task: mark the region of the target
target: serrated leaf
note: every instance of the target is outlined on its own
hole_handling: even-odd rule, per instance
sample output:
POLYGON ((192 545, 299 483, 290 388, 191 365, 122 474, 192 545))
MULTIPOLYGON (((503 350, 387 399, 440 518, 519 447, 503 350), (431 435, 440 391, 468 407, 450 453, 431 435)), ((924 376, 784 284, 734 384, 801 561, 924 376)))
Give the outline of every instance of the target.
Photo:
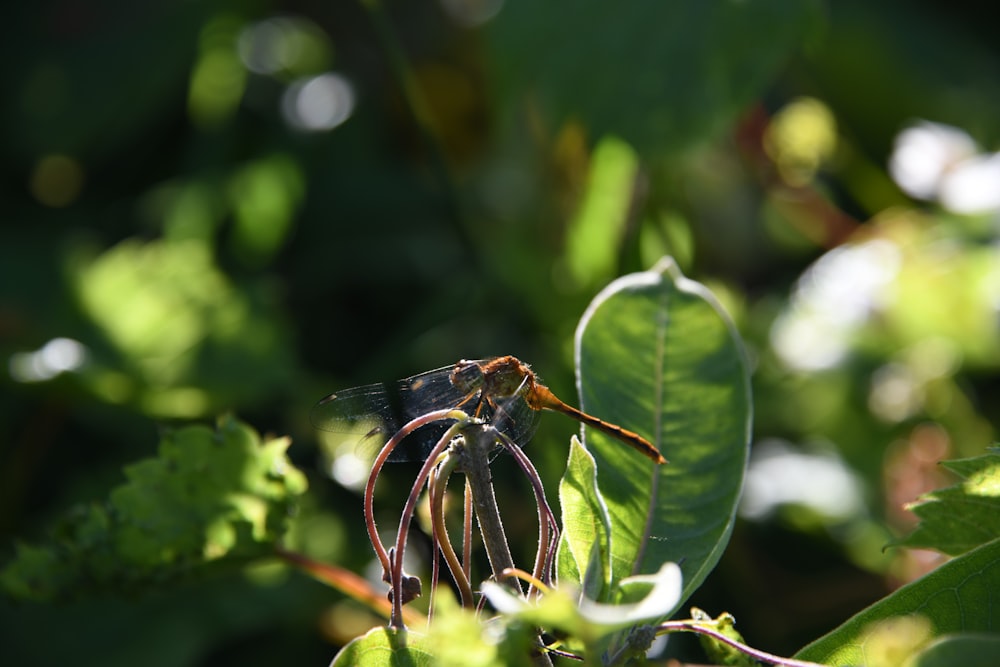
POLYGON ((1000 540, 994 540, 946 563, 934 571, 898 590, 854 616, 841 626, 799 651, 796 658, 832 665, 850 665, 865 664, 866 642, 870 641, 872 627, 893 618, 919 615, 930 623, 930 639, 958 632, 1000 632, 1000 612, 995 603, 1000 584, 1000 540))
POLYGON ((91 592, 128 590, 196 572, 209 564, 245 560, 270 554, 274 544, 284 532, 296 497, 306 490, 305 476, 288 462, 285 452, 291 441, 284 437, 263 442, 251 428, 231 418, 224 419, 216 431, 204 426, 191 426, 164 434, 157 456, 126 467, 127 482, 112 490, 106 502, 71 510, 56 527, 48 543, 38 546, 20 546, 15 559, 0 574, 0 585, 14 597, 40 599, 63 598, 91 592))
POLYGON ((818 3, 787 0, 757 0, 753 2, 733 2, 726 0, 676 0, 672 2, 605 3, 594 0, 551 0, 544 3, 509 1, 486 28, 493 51, 494 79, 501 88, 496 99, 511 99, 521 110, 527 97, 547 128, 557 128, 569 118, 581 122, 592 137, 616 134, 644 153, 658 156, 690 147, 725 128, 759 94, 785 58, 799 45, 818 15, 818 3), (553 35, 569 35, 568 39, 552 39, 553 35))
POLYGON ((991 447, 987 454, 977 457, 946 462, 942 464, 963 479, 958 484, 928 493, 907 507, 922 520, 910 535, 894 543, 899 546, 934 549, 950 555, 959 555, 1000 536, 1000 449, 991 447))
POLYGON ((587 429, 585 443, 597 461, 598 484, 611 516, 613 583, 631 574, 656 572, 664 561, 680 562, 683 574, 683 602, 701 583, 720 558, 731 531, 747 462, 751 417, 749 374, 742 345, 731 321, 705 287, 683 277, 672 260, 665 260, 653 270, 617 280, 594 299, 577 332, 578 382, 584 411, 638 433, 656 445, 670 462, 660 466, 604 434, 587 429))
POLYGON ((577 438, 573 437, 566 471, 559 485, 560 505, 562 509, 562 535, 557 560, 559 584, 569 583, 579 587, 589 599, 605 599, 611 582, 610 549, 610 518, 597 484, 596 469, 594 459, 582 446, 577 438))

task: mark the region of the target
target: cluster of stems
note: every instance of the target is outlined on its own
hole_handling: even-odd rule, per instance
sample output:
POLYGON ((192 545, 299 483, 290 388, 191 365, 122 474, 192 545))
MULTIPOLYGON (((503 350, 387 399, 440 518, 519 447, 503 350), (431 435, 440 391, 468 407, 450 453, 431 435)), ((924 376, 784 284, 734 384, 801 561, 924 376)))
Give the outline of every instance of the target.
MULTIPOLYGON (((472 417, 457 408, 430 412, 410 421, 389 439, 374 461, 364 493, 364 510, 367 529, 373 548, 382 565, 385 580, 389 583, 391 604, 390 627, 404 628, 402 606, 420 594, 420 580, 403 572, 403 560, 409 529, 421 494, 426 486, 430 502, 434 556, 431 587, 436 586, 439 569, 438 552, 442 556, 458 589, 462 605, 472 609, 483 602, 476 600, 471 581, 472 515, 475 514, 494 580, 507 580, 522 593, 519 580, 503 574, 515 569, 493 490, 489 461, 499 446, 511 455, 530 482, 535 496, 539 526, 538 547, 531 579, 550 585, 555 551, 559 536, 555 517, 545 498, 541 480, 534 466, 516 443, 490 423, 472 417), (401 441, 421 427, 442 420, 454 421, 432 450, 418 473, 402 512, 394 545, 387 550, 378 534, 373 509, 374 488, 380 471, 392 452, 401 441), (465 512, 461 559, 456 553, 446 527, 444 503, 445 492, 451 474, 457 470, 465 474, 465 512)), ((538 588, 531 583, 527 592, 529 598, 539 594, 538 588)))

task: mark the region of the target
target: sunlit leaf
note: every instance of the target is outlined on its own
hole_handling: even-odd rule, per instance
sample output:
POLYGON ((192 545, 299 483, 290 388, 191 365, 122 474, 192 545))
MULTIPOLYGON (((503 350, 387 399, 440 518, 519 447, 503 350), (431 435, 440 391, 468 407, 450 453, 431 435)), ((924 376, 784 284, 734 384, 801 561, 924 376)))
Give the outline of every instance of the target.
POLYGON ((865 663, 866 644, 873 636, 871 628, 890 619, 917 614, 929 622, 931 638, 958 632, 1000 632, 1000 614, 995 605, 996 591, 1000 589, 1000 539, 990 542, 948 562, 929 574, 905 586, 856 615, 833 631, 802 649, 795 657, 831 665, 855 665, 865 663))
POLYGON ((397 631, 384 627, 378 627, 352 641, 340 651, 331 663, 330 667, 382 667, 390 665, 404 665, 408 667, 431 667, 439 664, 434 652, 434 648, 426 635, 407 631, 397 631))
POLYGON ((578 439, 574 437, 571 442, 570 454, 566 472, 561 480, 559 488, 559 498, 562 511, 562 538, 557 559, 558 577, 560 584, 571 583, 580 587, 585 595, 592 599, 606 599, 611 576, 610 553, 610 517, 597 485, 596 470, 593 457, 580 444, 578 439))
POLYGON ((576 286, 601 285, 614 276, 615 265, 626 233, 633 202, 638 161, 634 150, 628 144, 609 136, 598 144, 591 158, 590 173, 587 189, 574 218, 567 227, 565 261, 568 276, 576 286))
POLYGON ((558 630, 592 641, 620 629, 655 621, 669 613, 679 602, 681 591, 680 567, 673 563, 666 563, 654 574, 632 577, 625 581, 640 592, 637 602, 630 604, 604 604, 576 596, 572 586, 554 590, 542 596, 539 602, 529 602, 495 582, 483 582, 483 593, 495 608, 505 614, 512 615, 539 627, 558 630))
POLYGON ((958 484, 929 493, 908 507, 922 520, 910 535, 895 544, 900 546, 935 549, 950 555, 958 555, 1000 536, 1000 448, 991 448, 987 454, 974 458, 945 462, 944 466, 959 475, 963 480, 958 484))
POLYGON ((135 406, 145 414, 160 418, 199 418, 273 392, 288 379, 289 347, 277 319, 231 281, 216 263, 211 245, 202 238, 145 242, 129 239, 90 259, 79 258, 72 270, 73 287, 77 293, 81 309, 96 329, 93 362, 81 370, 83 383, 102 401, 135 406))
POLYGON ((672 261, 666 260, 654 270, 616 280, 593 301, 576 334, 581 405, 586 412, 638 433, 657 446, 670 462, 660 466, 604 434, 587 429, 585 443, 597 461, 598 483, 611 517, 613 582, 633 574, 656 572, 664 561, 679 562, 683 571, 684 599, 697 588, 718 561, 730 535, 746 466, 751 418, 749 375, 742 345, 730 320, 705 287, 683 277, 672 261))
POLYGON ((284 437, 263 442, 252 429, 231 418, 225 418, 216 431, 204 426, 191 426, 167 433, 160 443, 158 456, 126 467, 128 481, 111 491, 108 501, 76 509, 63 518, 48 542, 39 546, 20 545, 15 559, 0 572, 0 586, 14 597, 36 599, 67 598, 87 593, 129 590, 199 573, 211 564, 242 562, 271 554, 276 541, 285 532, 295 498, 306 491, 306 477, 289 463, 285 453, 291 441, 284 437))

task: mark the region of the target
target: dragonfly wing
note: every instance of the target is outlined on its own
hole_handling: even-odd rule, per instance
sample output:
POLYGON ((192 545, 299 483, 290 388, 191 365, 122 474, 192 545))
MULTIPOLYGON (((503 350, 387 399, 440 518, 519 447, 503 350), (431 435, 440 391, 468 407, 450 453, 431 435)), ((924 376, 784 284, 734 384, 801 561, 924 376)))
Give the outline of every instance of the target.
POLYGON ((523 448, 534 434, 537 427, 540 413, 529 406, 525 400, 523 394, 518 393, 513 396, 498 401, 494 404, 487 406, 485 418, 499 430, 505 434, 518 446, 523 448))
MULTIPOLYGON (((379 383, 356 387, 332 394, 323 399, 311 410, 312 424, 320 430, 346 435, 345 439, 357 443, 356 449, 367 459, 371 459, 390 437, 410 421, 431 411, 456 407, 467 402, 467 394, 452 385, 450 375, 452 366, 419 374, 393 383, 379 383)), ((388 461, 417 461, 424 460, 450 423, 426 425, 403 440, 390 456, 388 461)))

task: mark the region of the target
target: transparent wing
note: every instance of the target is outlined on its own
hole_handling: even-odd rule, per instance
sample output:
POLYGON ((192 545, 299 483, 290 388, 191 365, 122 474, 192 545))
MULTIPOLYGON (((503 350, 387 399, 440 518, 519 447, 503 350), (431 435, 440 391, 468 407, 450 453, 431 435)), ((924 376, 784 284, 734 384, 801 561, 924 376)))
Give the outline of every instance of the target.
MULTIPOLYGON (((456 407, 469 397, 450 383, 451 366, 419 374, 397 382, 366 385, 334 393, 319 401, 313 408, 310 415, 313 424, 317 429, 347 436, 344 440, 352 440, 364 458, 371 458, 395 432, 411 420, 431 411, 456 407)), ((389 461, 419 461, 425 458, 449 424, 424 426, 405 440, 390 456, 389 461)))
MULTIPOLYGON (((435 410, 457 408, 493 424, 522 447, 534 432, 537 421, 537 412, 529 407, 521 395, 517 395, 497 401, 481 395, 481 386, 467 381, 461 389, 452 384, 452 373, 456 366, 452 365, 416 375, 396 382, 371 384, 347 389, 327 396, 315 405, 310 414, 313 425, 318 429, 339 435, 335 443, 337 450, 349 447, 363 460, 371 461, 388 439, 410 420, 435 410)), ((403 440, 388 458, 389 462, 423 461, 451 423, 441 422, 422 427, 403 440)), ((480 360, 466 365, 485 363, 490 360, 480 360)))

